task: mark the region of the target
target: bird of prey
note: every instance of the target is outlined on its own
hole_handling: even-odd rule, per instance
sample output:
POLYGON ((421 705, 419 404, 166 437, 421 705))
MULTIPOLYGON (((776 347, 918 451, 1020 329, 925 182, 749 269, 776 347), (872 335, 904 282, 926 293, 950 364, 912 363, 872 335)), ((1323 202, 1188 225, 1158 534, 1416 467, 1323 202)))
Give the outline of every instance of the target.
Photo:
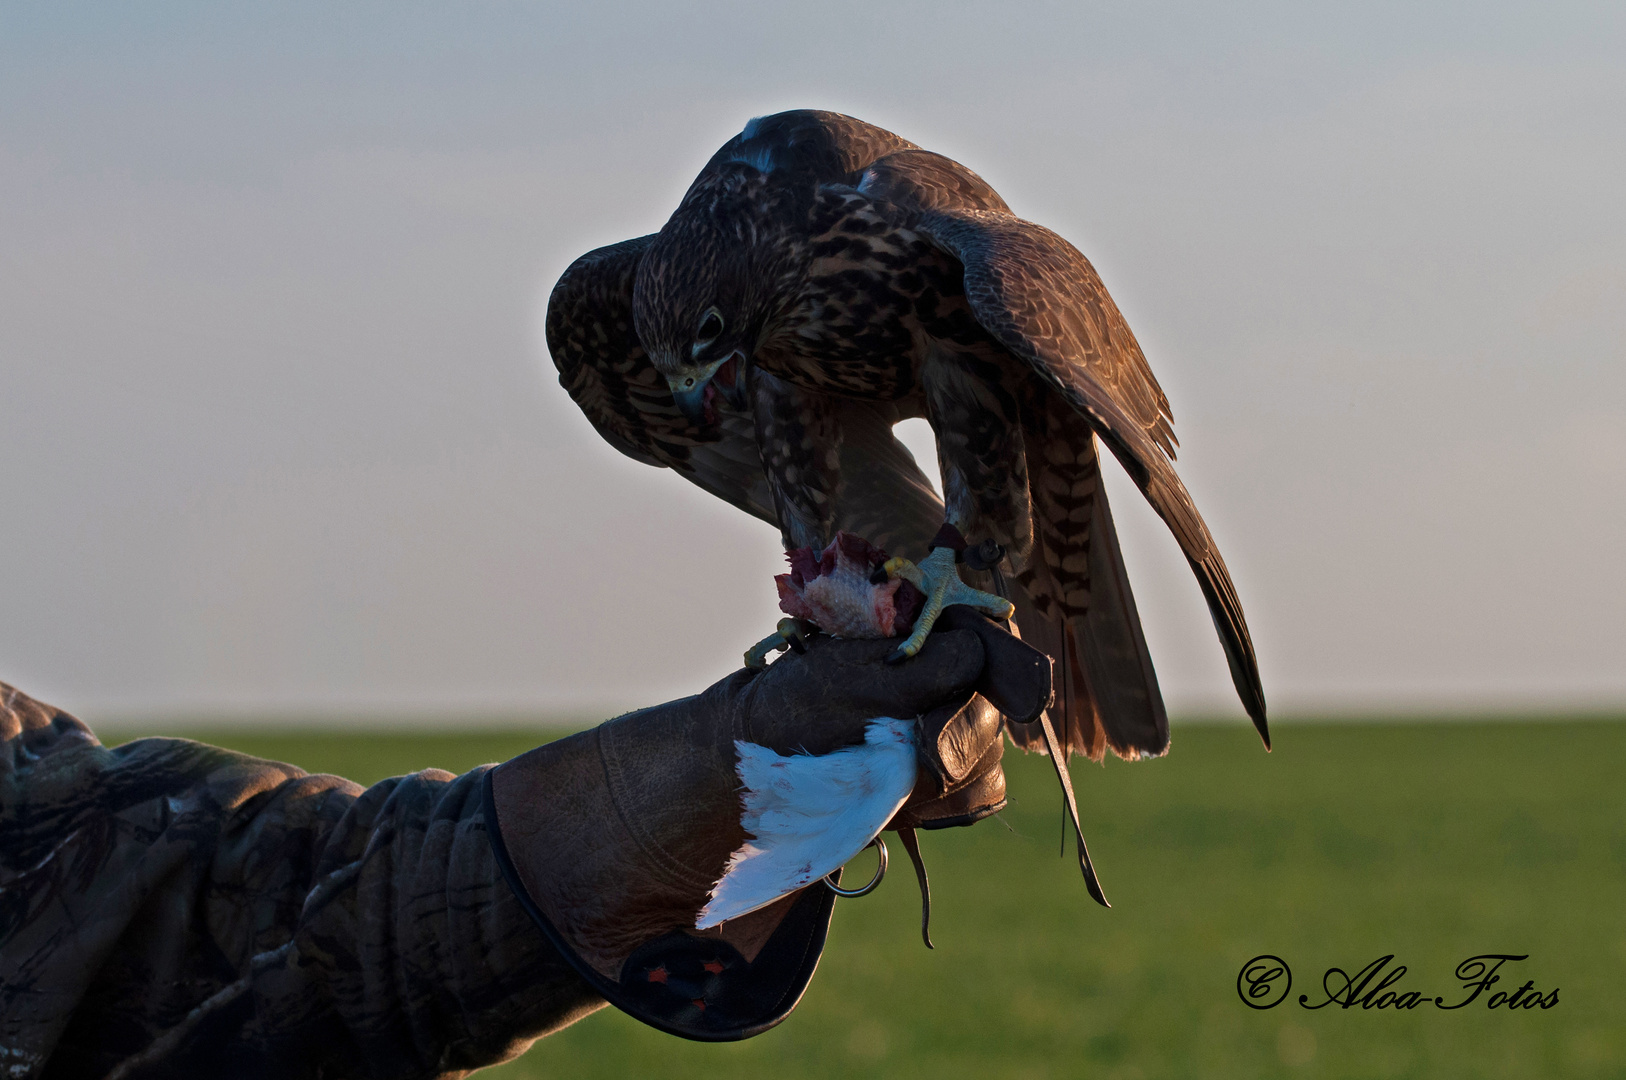
POLYGON ((1100 479, 1099 444, 1111 450, 1179 542, 1208 602, 1240 700, 1269 748, 1265 703, 1242 607, 1215 543, 1173 466, 1176 443, 1169 404, 1128 326, 1086 257, 1054 232, 1017 217, 989 185, 964 166, 860 120, 829 112, 793 111, 753 120, 711 158, 660 232, 589 252, 569 266, 549 300, 545 333, 563 385, 606 441, 636 460, 667 468, 781 530, 784 547, 822 549, 842 530, 921 561, 915 579, 929 592, 958 570, 967 583, 1008 593, 1021 635, 1055 660, 1057 695, 1044 724, 1010 726, 1019 745, 1099 760, 1107 747, 1129 760, 1167 750, 1168 722, 1100 479), (924 416, 936 435, 943 501, 891 430, 901 420, 924 416))

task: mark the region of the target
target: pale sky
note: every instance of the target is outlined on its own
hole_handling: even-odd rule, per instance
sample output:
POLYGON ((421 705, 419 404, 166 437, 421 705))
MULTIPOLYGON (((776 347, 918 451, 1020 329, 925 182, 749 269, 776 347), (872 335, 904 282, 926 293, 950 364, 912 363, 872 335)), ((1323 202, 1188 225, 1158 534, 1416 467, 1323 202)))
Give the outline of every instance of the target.
MULTIPOLYGON (((557 385, 539 333, 547 289, 578 253, 659 227, 703 161, 752 116, 798 106, 844 110, 960 160, 991 181, 1018 213, 1062 232, 1096 263, 1172 400, 1184 476, 1235 574, 1274 713, 1626 706, 1626 6, 1338 3, 1225 5, 702 4, 450 5, 7 4, 0 12, 0 592, 0 678, 95 720, 136 717, 612 711, 696 691, 727 672, 776 619, 777 534, 669 474, 631 463, 600 441, 557 385)), ((1166 532, 1120 475, 1111 490, 1148 636, 1173 711, 1240 716, 1200 594, 1166 532)))

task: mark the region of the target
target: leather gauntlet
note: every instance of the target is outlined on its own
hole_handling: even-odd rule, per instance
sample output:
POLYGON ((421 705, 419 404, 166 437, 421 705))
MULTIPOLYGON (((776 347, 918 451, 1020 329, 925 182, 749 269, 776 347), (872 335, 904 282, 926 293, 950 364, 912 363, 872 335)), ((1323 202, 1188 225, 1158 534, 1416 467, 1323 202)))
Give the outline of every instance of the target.
POLYGON ((917 658, 893 667, 883 662, 896 643, 818 638, 759 673, 739 671, 692 698, 635 712, 529 752, 487 773, 486 808, 498 863, 533 919, 585 979, 617 1007, 663 1030, 703 1041, 737 1039, 764 1031, 788 1015, 810 979, 822 948, 835 895, 822 881, 886 827, 908 829, 970 824, 1005 805, 1000 712, 1019 722, 1041 713, 1050 699, 1050 660, 973 611, 950 608, 917 658))

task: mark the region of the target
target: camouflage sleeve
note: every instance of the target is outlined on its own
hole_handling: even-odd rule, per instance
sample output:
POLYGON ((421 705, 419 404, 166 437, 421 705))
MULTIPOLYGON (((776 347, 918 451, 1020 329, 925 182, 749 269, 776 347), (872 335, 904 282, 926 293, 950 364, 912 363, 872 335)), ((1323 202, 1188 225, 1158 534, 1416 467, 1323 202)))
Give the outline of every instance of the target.
POLYGON ((18 1080, 35 1077, 453 1077, 510 1058, 538 1038, 604 1005, 535 929, 495 867, 480 804, 481 768, 460 777, 431 770, 368 787, 180 739, 143 739, 109 751, 81 722, 0 684, 0 1075, 18 1080))

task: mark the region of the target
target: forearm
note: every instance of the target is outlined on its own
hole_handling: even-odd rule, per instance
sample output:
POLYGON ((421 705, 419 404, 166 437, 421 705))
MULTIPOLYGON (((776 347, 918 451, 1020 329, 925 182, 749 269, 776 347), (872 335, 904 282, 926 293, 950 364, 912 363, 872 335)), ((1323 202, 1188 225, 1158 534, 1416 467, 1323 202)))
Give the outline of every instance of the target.
POLYGON ((327 1075, 426 1077, 487 1065, 511 1057, 536 1038, 574 1021, 603 1004, 548 944, 514 897, 495 865, 480 803, 482 769, 455 778, 432 772, 387 781, 366 790, 334 828, 289 946, 258 961, 252 978, 258 1041, 264 1053, 291 1064, 321 1051, 327 1075))
POLYGON ((1049 663, 984 619, 953 630, 948 614, 920 654, 905 665, 886 665, 890 642, 817 639, 760 673, 736 672, 695 697, 651 708, 461 778, 433 770, 369 787, 181 740, 145 739, 109 752, 77 721, 0 685, 0 1061, 12 1078, 229 1076, 416 1078, 452 1076, 502 1060, 609 1001, 660 1029, 703 1041, 747 1038, 783 1020, 808 984, 824 942, 835 895, 820 882, 893 820, 900 829, 970 823, 1003 804, 998 713, 1025 720, 1050 700, 1049 663), (769 829, 770 809, 782 803, 795 812, 769 829))
POLYGON ((367 788, 182 740, 144 740, 108 751, 79 721, 0 687, 0 1018, 0 1041, 14 1076, 103 1076, 128 1063, 130 1075, 438 1076, 494 1062, 603 1004, 563 962, 519 906, 494 863, 479 802, 479 777, 427 772, 367 788))

